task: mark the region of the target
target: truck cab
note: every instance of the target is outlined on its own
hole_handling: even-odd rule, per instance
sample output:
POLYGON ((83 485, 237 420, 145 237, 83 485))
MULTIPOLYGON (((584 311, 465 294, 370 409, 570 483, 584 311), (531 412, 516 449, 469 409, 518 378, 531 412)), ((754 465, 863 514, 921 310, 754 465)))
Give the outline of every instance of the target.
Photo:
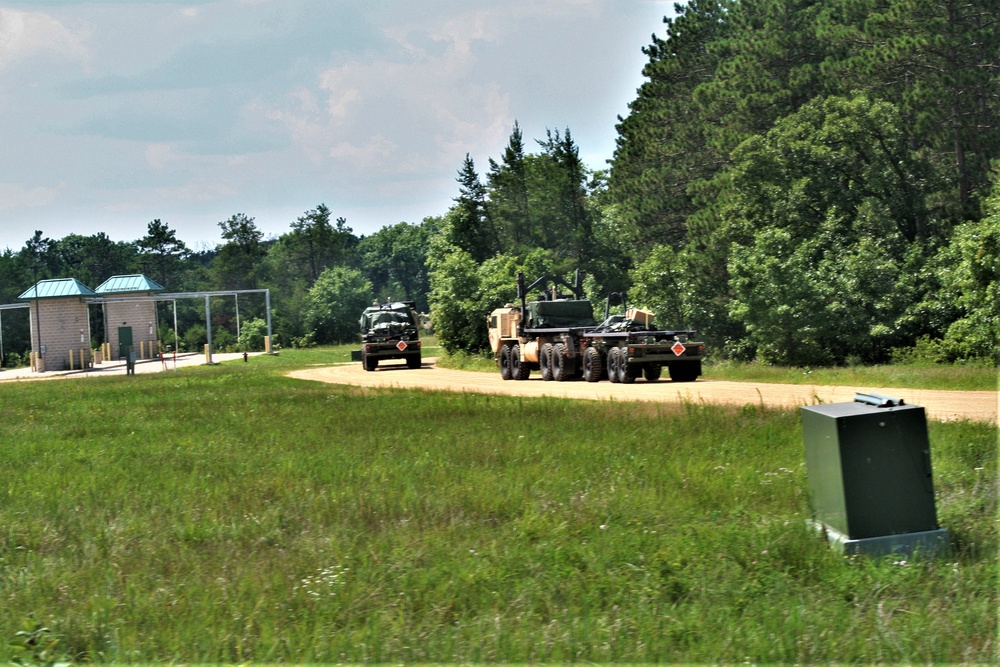
POLYGON ((421 364, 421 343, 419 339, 419 318, 413 301, 392 301, 382 304, 374 304, 363 311, 359 321, 362 340, 362 349, 352 351, 352 360, 361 361, 365 371, 374 371, 382 360, 404 359, 408 368, 419 368, 421 364))

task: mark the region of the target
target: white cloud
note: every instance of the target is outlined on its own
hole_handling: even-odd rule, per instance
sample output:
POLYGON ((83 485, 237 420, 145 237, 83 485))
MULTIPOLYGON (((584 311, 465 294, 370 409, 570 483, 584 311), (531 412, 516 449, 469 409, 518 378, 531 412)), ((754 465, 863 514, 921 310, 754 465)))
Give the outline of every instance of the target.
POLYGON ((396 156, 399 146, 380 134, 376 134, 369 139, 366 144, 360 145, 348 142, 343 142, 331 147, 329 153, 330 157, 340 160, 350 160, 352 164, 361 169, 366 169, 374 167, 396 156))
POLYGON ((212 202, 224 200, 238 194, 238 190, 220 182, 209 183, 203 181, 195 183, 190 183, 182 186, 174 187, 157 188, 153 190, 162 201, 183 204, 188 204, 194 202, 212 202))
POLYGON ((6 67, 15 61, 44 53, 50 53, 73 59, 84 59, 88 56, 84 43, 85 35, 75 33, 50 16, 42 13, 0 8, 0 68, 6 67))
POLYGON ((23 208, 37 208, 49 205, 56 201, 65 184, 60 184, 56 187, 29 187, 22 184, 12 183, 0 183, 0 210, 15 210, 23 208))
POLYGON ((314 87, 293 92, 285 108, 268 110, 266 117, 283 125, 299 151, 339 172, 349 169, 355 175, 407 176, 432 171, 457 169, 469 147, 499 144, 510 130, 513 120, 510 111, 510 99, 499 83, 483 79, 477 68, 476 44, 498 39, 492 27, 498 20, 493 11, 479 11, 454 16, 441 23, 394 25, 382 29, 393 47, 381 52, 332 64, 317 75, 314 87))

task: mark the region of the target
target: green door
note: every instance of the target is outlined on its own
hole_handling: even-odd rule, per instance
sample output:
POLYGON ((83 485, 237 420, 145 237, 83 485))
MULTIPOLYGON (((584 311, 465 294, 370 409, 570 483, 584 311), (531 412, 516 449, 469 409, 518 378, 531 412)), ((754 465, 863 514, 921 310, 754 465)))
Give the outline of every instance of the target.
POLYGON ((119 343, 119 357, 122 361, 126 359, 129 351, 133 345, 132 327, 118 327, 119 343))

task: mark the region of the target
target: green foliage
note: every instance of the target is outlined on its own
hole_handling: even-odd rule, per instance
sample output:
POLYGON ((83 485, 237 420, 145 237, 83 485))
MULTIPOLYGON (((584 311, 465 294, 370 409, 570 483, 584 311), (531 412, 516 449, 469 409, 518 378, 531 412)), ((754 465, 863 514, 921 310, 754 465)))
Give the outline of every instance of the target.
POLYGON ((291 224, 291 231, 286 238, 290 259, 295 259, 295 266, 312 282, 317 281, 321 273, 327 269, 344 262, 358 242, 344 218, 337 218, 335 224, 331 224, 332 213, 326 205, 321 203, 316 208, 306 212, 291 224))
POLYGON ((185 351, 192 352, 201 352, 207 342, 207 331, 205 326, 199 323, 195 323, 187 328, 180 336, 180 341, 185 351))
POLYGON ((243 322, 241 328, 237 344, 240 351, 262 351, 265 349, 264 340, 268 333, 266 321, 258 318, 243 322))
POLYGON ((471 255, 475 261, 480 262, 492 256, 500 250, 501 244, 498 230, 492 216, 487 210, 487 192, 479 177, 472 159, 467 153, 457 180, 460 186, 459 195, 447 219, 449 223, 442 231, 448 243, 463 250, 471 255))
POLYGON ((493 309, 516 301, 516 276, 519 271, 524 272, 529 281, 540 275, 562 272, 551 253, 541 250, 530 252, 522 260, 508 255, 498 255, 478 265, 467 252, 457 248, 437 245, 430 255, 431 287, 430 303, 434 330, 445 350, 452 354, 460 352, 476 354, 488 349, 487 318, 493 309))
POLYGON ((429 286, 427 259, 430 237, 436 232, 440 222, 433 218, 427 218, 419 226, 403 222, 384 227, 375 233, 360 240, 358 249, 365 276, 371 281, 376 299, 380 302, 395 300, 411 300, 416 302, 418 312, 426 312, 428 308, 427 297, 429 286))
POLYGON ((30 623, 25 625, 25 629, 18 631, 10 645, 15 652, 15 656, 11 660, 11 664, 21 667, 60 667, 71 664, 57 648, 60 641, 59 637, 54 635, 52 630, 37 623, 30 623))
POLYGON ((306 315, 306 327, 314 336, 315 342, 319 344, 359 340, 358 318, 362 312, 372 301, 372 286, 358 270, 342 267, 334 267, 323 272, 310 290, 306 315))
POLYGON ((911 150, 892 105, 860 97, 817 100, 779 122, 766 136, 750 138, 737 149, 726 215, 732 246, 728 267, 732 292, 731 315, 746 325, 749 341, 763 360, 794 365, 839 363, 853 353, 868 361, 878 361, 891 344, 907 340, 898 323, 911 303, 920 299, 919 286, 911 281, 912 271, 923 259, 923 247, 915 242, 931 235, 934 225, 918 193, 925 166, 911 150))
MULTIPOLYGON (((594 213, 587 205, 587 171, 580 160, 578 149, 568 129, 564 133, 548 130, 545 140, 539 140, 540 154, 527 154, 520 127, 516 123, 500 163, 491 159, 485 194, 485 215, 478 233, 479 245, 473 245, 466 213, 468 197, 460 198, 459 205, 454 211, 450 244, 472 249, 472 257, 479 259, 494 243, 480 248, 484 234, 488 240, 494 233, 498 240, 496 247, 503 253, 517 257, 539 247, 553 252, 557 257, 570 259, 577 264, 591 256, 592 232, 594 213)), ((463 181, 470 181, 470 176, 463 176, 463 181)), ((470 187, 463 184, 463 192, 470 187)))
POLYGON ((162 286, 172 289, 179 289, 180 276, 184 268, 184 260, 190 256, 190 251, 184 243, 176 237, 176 232, 159 219, 154 219, 148 224, 147 235, 135 242, 139 253, 136 261, 142 272, 155 280, 162 286))
POLYGON ((261 261, 267 253, 262 243, 263 234, 257 227, 254 218, 240 213, 231 216, 228 220, 218 223, 222 231, 222 238, 227 242, 219 247, 213 265, 213 270, 216 274, 218 283, 229 289, 257 289, 261 261))
MULTIPOLYGON (((633 298, 682 312, 729 356, 750 357, 788 326, 806 327, 791 336, 805 348, 790 354, 798 359, 838 361, 853 353, 869 360, 886 358, 889 348, 910 346, 922 335, 942 338, 960 313, 955 297, 942 305, 929 296, 950 281, 944 263, 927 264, 955 225, 981 218, 990 162, 1000 156, 1000 127, 994 121, 998 108, 1000 36, 990 1, 978 0, 958 6, 934 0, 837 0, 825 3, 779 0, 724 2, 701 0, 682 5, 667 23, 667 39, 653 38, 644 72, 647 78, 618 128, 619 136, 609 184, 635 240, 633 298), (757 285, 751 276, 758 262, 767 267, 769 279, 805 281, 805 285, 757 285), (765 256, 765 246, 786 253, 777 257, 765 256)), ((965 346, 949 343, 951 359, 980 355, 990 339, 974 332, 984 327, 962 320, 949 340, 977 340, 965 346)), ((764 357, 792 361, 781 351, 764 350, 764 357)))
POLYGON ((481 350, 486 339, 486 311, 479 311, 478 293, 479 281, 477 264, 469 253, 456 247, 444 247, 443 239, 437 245, 429 260, 431 290, 429 300, 434 331, 448 352, 481 350))
POLYGON ((959 314, 946 331, 943 342, 949 359, 984 359, 1000 366, 1000 183, 994 187, 994 194, 988 204, 990 213, 985 219, 960 225, 955 231, 950 245, 943 249, 937 263, 940 268, 941 290, 938 297, 950 303, 959 314))

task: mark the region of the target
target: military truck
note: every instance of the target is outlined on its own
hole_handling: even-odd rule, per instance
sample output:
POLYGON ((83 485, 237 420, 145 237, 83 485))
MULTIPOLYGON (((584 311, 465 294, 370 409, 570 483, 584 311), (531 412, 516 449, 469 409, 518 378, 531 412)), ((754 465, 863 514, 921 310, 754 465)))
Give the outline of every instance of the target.
POLYGON ((381 361, 404 359, 408 368, 419 368, 421 364, 421 344, 419 338, 419 318, 413 301, 391 301, 380 305, 375 304, 365 309, 360 318, 360 327, 362 338, 362 349, 352 351, 352 360, 361 362, 365 371, 374 371, 381 361))
POLYGON ((517 295, 521 305, 509 304, 492 312, 487 321, 490 345, 502 378, 506 380, 527 380, 532 370, 538 370, 545 381, 563 381, 582 377, 590 383, 606 378, 616 383, 632 383, 640 376, 651 382, 658 381, 665 366, 674 382, 691 382, 701 375, 704 343, 693 341, 695 330, 660 330, 655 328, 652 313, 627 307, 620 293, 623 315, 610 315, 611 294, 605 304, 605 319, 599 325, 595 319, 591 302, 583 298, 582 277, 578 270, 573 286, 556 276, 544 276, 526 286, 523 274, 519 273, 517 279, 517 295), (535 300, 529 301, 527 295, 538 287, 543 288, 535 300))

